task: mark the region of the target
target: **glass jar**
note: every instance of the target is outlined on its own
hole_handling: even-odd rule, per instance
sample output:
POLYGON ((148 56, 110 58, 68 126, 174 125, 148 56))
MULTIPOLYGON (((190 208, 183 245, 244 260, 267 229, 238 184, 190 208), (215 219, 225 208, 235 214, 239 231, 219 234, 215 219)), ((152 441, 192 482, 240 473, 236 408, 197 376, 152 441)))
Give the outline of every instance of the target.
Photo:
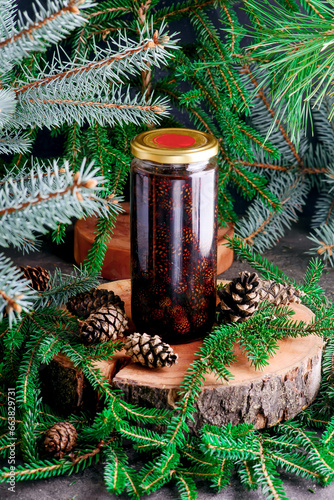
POLYGON ((209 134, 189 129, 171 129, 153 130, 139 134, 131 141, 131 151, 135 157, 131 165, 131 272, 132 295, 131 299, 132 319, 138 331, 161 336, 167 343, 182 343, 201 338, 210 331, 215 319, 216 299, 217 223, 217 196, 218 170, 215 156, 218 151, 218 141, 209 134))

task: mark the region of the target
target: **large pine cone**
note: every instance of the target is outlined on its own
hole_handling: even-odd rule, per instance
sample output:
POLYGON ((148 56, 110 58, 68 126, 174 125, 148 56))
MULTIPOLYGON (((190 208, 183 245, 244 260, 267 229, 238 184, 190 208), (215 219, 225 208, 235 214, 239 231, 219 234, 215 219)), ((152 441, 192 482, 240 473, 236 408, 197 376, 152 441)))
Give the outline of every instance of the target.
POLYGON ((218 295, 221 301, 217 307, 219 322, 241 322, 253 315, 258 308, 260 302, 265 300, 276 305, 285 305, 292 302, 300 303, 300 297, 305 294, 291 285, 284 284, 269 280, 263 280, 255 273, 243 272, 239 273, 239 277, 234 279, 226 286, 218 290, 218 295))
POLYGON ((127 327, 128 323, 128 319, 124 311, 118 306, 116 306, 111 304, 101 308, 94 312, 84 321, 79 321, 80 331, 80 339, 86 344, 91 344, 107 342, 111 340, 115 340, 120 337, 123 337, 123 333, 127 327))
POLYGON ((39 266, 33 267, 29 266, 23 267, 24 266, 19 266, 24 275, 26 279, 30 281, 30 286, 35 290, 40 291, 44 291, 49 289, 49 285, 50 277, 49 273, 46 269, 39 266))
POLYGON ((118 307, 124 311, 124 303, 119 296, 114 293, 113 291, 109 291, 105 289, 93 289, 88 292, 82 292, 70 298, 66 305, 69 312, 74 315, 85 318, 87 318, 95 311, 96 311, 102 307, 107 306, 112 304, 118 307))
POLYGON ((139 333, 135 333, 128 336, 124 346, 126 353, 130 356, 132 360, 150 368, 170 367, 177 362, 178 355, 174 353, 170 345, 164 343, 158 335, 152 336, 145 333, 141 334, 139 333))
POLYGON ((62 458, 66 454, 70 452, 76 445, 77 439, 77 432, 75 427, 71 423, 67 422, 58 422, 46 431, 45 435, 44 444, 44 448, 48 453, 52 453, 55 458, 62 458))

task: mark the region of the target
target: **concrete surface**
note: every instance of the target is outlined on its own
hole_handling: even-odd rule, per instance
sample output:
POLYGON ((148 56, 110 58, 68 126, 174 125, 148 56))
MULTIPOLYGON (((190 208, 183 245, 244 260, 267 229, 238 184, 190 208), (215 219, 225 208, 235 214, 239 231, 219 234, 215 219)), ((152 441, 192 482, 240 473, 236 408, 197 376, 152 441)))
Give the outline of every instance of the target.
MULTIPOLYGON (((15 494, 8 490, 8 485, 0 484, 0 500, 6 500, 14 498, 18 500, 103 500, 119 498, 121 500, 128 498, 125 494, 117 498, 106 491, 103 480, 103 463, 80 473, 74 475, 30 482, 17 482, 15 494)), ((307 239, 308 227, 308 221, 303 219, 301 223, 287 234, 274 249, 267 251, 264 255, 290 276, 294 277, 297 281, 301 280, 310 257, 305 252, 314 245, 307 239)), ((25 256, 13 251, 6 252, 13 258, 15 263, 23 265, 41 265, 52 271, 58 266, 66 273, 70 273, 73 265, 73 244, 70 233, 66 243, 60 247, 55 247, 50 243, 44 243, 41 252, 25 256)), ((322 488, 311 481, 302 480, 293 475, 282 474, 287 495, 290 500, 306 500, 314 498, 321 500, 334 500, 334 484, 326 488, 322 488)), ((216 493, 206 485, 199 485, 198 500, 259 500, 264 498, 260 491, 250 492, 243 490, 237 478, 233 476, 230 485, 220 493, 216 493)), ((169 500, 178 498, 178 491, 171 485, 163 488, 150 496, 151 500, 169 500)), ((321 283, 329 297, 333 299, 334 289, 333 285, 334 269, 330 268, 325 270, 321 283)), ((230 269, 219 278, 230 279, 236 276, 240 270, 251 269, 242 262, 235 261, 230 269)))
MULTIPOLYGON (((9 492, 6 485, 0 485, 0 500, 7 500, 11 499, 20 500, 123 500, 130 498, 125 495, 115 496, 107 493, 103 480, 103 465, 93 467, 75 475, 67 477, 60 477, 30 482, 16 483, 16 493, 9 492)), ((294 477, 284 475, 284 484, 287 496, 291 500, 330 500, 334 499, 334 485, 324 489, 315 485, 310 481, 302 481, 294 477)), ((264 498, 260 491, 247 491, 242 488, 238 480, 234 476, 230 485, 219 493, 216 493, 208 487, 200 486, 198 490, 198 500, 263 500, 264 498)), ((171 482, 171 486, 166 486, 149 496, 141 497, 153 500, 174 500, 179 498, 178 492, 171 482)))

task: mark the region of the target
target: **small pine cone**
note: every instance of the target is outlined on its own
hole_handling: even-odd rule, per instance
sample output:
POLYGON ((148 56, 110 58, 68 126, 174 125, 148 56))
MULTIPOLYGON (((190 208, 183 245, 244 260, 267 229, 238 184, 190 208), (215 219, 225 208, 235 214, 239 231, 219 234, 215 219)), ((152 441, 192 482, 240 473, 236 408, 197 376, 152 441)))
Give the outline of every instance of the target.
POLYGON ((202 309, 198 310, 193 319, 193 323, 196 328, 198 328, 205 324, 205 323, 208 319, 208 315, 206 310, 200 310, 202 309))
POLYGON ((45 435, 44 444, 44 448, 47 453, 52 453, 55 458, 62 458, 66 454, 70 452, 76 445, 77 439, 77 432, 75 427, 71 423, 67 422, 58 422, 46 431, 45 435))
POLYGON ((219 315, 219 321, 234 322, 244 321, 253 314, 257 310, 259 301, 260 299, 257 290, 259 284, 259 280, 256 273, 240 272, 239 277, 234 279, 224 287, 218 290, 218 295, 221 301, 217 308, 219 315))
POLYGON ((175 318, 179 318, 185 315, 185 311, 183 307, 177 304, 173 306, 170 309, 169 313, 171 317, 175 318))
POLYGON ((305 295, 303 291, 295 288, 293 285, 288 284, 284 284, 270 280, 260 280, 259 285, 258 291, 260 299, 272 303, 276 305, 286 305, 293 302, 296 303, 300 303, 301 301, 300 297, 305 295))
POLYGON ((30 281, 30 286, 35 290, 40 291, 44 291, 49 289, 49 285, 50 277, 49 273, 46 269, 39 266, 33 267, 29 266, 23 267, 24 266, 19 266, 24 275, 26 279, 30 281))
POLYGON ((94 312, 84 321, 79 321, 80 331, 80 339, 86 344, 91 344, 107 342, 111 340, 115 340, 120 337, 123 337, 123 333, 128 325, 128 319, 123 310, 119 307, 112 304, 101 308, 94 312))
POLYGON ((172 303, 171 299, 168 297, 163 297, 159 302, 159 307, 162 309, 166 309, 170 307, 171 307, 172 303))
POLYGON ((153 310, 151 312, 153 320, 162 320, 164 316, 164 311, 161 309, 157 309, 157 308, 153 310))
POLYGON ((132 361, 139 363, 150 368, 170 367, 177 362, 178 355, 174 353, 172 348, 168 344, 164 343, 159 335, 151 336, 145 333, 141 334, 139 333, 135 333, 128 336, 124 346, 127 354, 131 357, 132 361))
POLYGON ((109 291, 105 289, 93 289, 88 292, 82 292, 69 299, 66 305, 69 312, 74 315, 86 318, 99 309, 103 306, 114 305, 120 308, 124 311, 124 303, 119 296, 114 293, 113 291, 109 291))
POLYGON ((283 284, 269 280, 263 280, 255 273, 244 272, 239 273, 239 277, 232 280, 229 284, 218 291, 218 295, 221 301, 217 308, 219 315, 218 317, 219 321, 234 322, 241 322, 252 316, 257 309, 260 302, 265 300, 276 305, 285 305, 291 302, 300 302, 300 297, 305 294, 291 285, 283 284))
POLYGON ((187 317, 185 316, 180 316, 176 318, 175 318, 173 322, 173 327, 178 334, 184 335, 188 333, 191 327, 190 323, 187 317))

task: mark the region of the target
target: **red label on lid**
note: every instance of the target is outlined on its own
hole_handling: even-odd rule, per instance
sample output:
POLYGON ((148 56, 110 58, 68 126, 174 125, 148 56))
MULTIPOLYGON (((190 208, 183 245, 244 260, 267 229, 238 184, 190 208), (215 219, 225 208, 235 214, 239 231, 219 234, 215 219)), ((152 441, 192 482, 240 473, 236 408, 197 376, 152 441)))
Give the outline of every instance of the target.
POLYGON ((171 134, 165 134, 157 136, 153 139, 153 142, 162 146, 165 146, 171 148, 187 147, 191 146, 196 142, 195 138, 192 137, 187 135, 173 133, 171 134))

